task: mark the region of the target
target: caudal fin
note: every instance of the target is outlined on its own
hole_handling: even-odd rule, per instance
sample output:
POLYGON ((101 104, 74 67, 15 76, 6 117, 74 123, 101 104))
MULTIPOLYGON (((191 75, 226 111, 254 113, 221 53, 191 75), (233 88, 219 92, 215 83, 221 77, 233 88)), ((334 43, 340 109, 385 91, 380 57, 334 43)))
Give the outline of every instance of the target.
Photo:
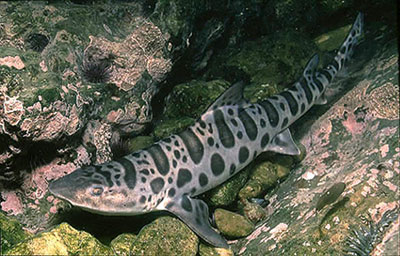
POLYGON ((339 49, 336 56, 335 55, 335 60, 338 64, 338 68, 339 70, 343 68, 345 62, 349 60, 353 52, 353 50, 354 46, 358 43, 363 32, 364 22, 364 15, 361 13, 359 13, 352 27, 340 48, 339 49))

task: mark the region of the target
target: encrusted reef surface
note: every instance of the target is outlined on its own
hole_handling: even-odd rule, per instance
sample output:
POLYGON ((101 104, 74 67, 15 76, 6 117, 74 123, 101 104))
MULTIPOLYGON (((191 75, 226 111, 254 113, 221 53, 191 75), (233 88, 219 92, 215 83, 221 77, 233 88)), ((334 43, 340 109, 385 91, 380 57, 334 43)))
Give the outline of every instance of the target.
POLYGON ((181 1, 71 1, 67 3, 60 1, 17 3, 13 2, 0 2, 0 178, 1 206, 0 227, 1 243, 0 254, 17 255, 234 255, 399 255, 399 180, 400 176, 398 53, 393 14, 394 2, 376 1, 360 7, 357 1, 270 1, 181 1), (365 12, 365 35, 346 71, 327 91, 328 105, 314 107, 290 128, 302 152, 301 156, 294 157, 265 153, 226 183, 200 196, 210 207, 214 225, 229 241, 230 249, 213 248, 202 241, 184 224, 175 217, 160 213, 131 217, 107 217, 83 212, 48 194, 48 183, 84 165, 104 162, 126 152, 141 149, 160 139, 185 129, 233 82, 240 79, 246 81, 245 97, 254 102, 287 88, 297 79, 309 57, 316 52, 321 54, 322 63, 332 57, 332 51, 339 46, 359 8, 365 12))

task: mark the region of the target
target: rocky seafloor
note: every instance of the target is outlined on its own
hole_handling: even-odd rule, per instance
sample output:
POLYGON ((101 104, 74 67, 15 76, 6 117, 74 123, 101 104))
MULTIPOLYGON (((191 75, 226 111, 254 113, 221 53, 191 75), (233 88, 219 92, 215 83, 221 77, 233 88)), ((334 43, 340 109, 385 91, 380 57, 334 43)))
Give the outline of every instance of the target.
POLYGON ((104 1, 98 2, 66 1, 29 2, 0 2, 0 229, 1 255, 399 255, 399 176, 400 172, 398 56, 397 27, 394 1, 377 1, 370 3, 331 1, 229 1, 222 3, 182 1, 104 1), (141 149, 160 139, 185 129, 231 84, 238 80, 246 80, 245 97, 253 102, 279 92, 295 82, 308 59, 317 51, 326 62, 341 43, 359 10, 365 13, 365 34, 346 70, 327 91, 328 104, 314 107, 290 128, 303 153, 297 158, 265 152, 238 174, 220 186, 200 196, 210 206, 215 226, 228 240, 231 249, 214 248, 203 242, 184 224, 172 215, 161 212, 131 217, 109 217, 83 212, 52 196, 48 191, 48 183, 83 165, 106 162, 125 152, 141 149))

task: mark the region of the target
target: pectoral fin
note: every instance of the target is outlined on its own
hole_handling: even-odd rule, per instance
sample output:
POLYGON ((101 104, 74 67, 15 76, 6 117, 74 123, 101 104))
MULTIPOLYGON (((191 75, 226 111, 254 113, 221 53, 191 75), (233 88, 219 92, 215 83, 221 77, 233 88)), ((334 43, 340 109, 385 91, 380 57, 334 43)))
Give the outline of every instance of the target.
POLYGON ((280 133, 274 137, 274 138, 271 142, 267 147, 266 149, 267 151, 271 151, 288 155, 299 155, 300 151, 296 144, 295 144, 293 140, 290 132, 289 129, 286 129, 280 133))
POLYGON ((200 237, 207 242, 217 247, 227 248, 229 247, 225 239, 220 236, 216 231, 214 231, 209 222, 208 206, 201 200, 192 198, 186 195, 175 199, 166 205, 166 210, 174 214, 193 230, 200 237))

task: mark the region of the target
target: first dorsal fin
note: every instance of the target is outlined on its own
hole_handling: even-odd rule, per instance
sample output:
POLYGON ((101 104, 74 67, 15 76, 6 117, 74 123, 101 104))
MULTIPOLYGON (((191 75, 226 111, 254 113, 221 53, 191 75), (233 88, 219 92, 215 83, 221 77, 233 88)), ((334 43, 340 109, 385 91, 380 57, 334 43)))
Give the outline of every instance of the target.
POLYGON ((244 85, 243 81, 241 81, 234 84, 230 87, 215 100, 215 102, 210 105, 206 111, 206 112, 214 110, 223 106, 237 104, 242 105, 246 103, 246 102, 243 97, 243 93, 244 85))

